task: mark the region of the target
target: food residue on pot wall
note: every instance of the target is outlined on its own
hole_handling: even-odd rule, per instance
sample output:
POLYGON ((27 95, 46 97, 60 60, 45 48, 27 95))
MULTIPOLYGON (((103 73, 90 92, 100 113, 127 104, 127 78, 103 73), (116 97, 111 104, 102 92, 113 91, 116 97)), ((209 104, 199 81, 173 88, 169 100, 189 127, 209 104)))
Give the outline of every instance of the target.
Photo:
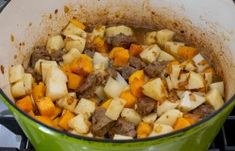
POLYGON ((0 65, 0 69, 2 74, 4 74, 4 66, 2 65, 0 65))

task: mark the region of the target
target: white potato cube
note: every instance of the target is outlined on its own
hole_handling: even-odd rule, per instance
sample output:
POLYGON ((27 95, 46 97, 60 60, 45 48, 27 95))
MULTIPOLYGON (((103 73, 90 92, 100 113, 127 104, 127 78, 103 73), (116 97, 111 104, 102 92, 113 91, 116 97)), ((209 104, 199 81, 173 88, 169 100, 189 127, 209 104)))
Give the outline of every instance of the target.
POLYGON ((70 112, 74 112, 75 113, 74 111, 78 101, 76 98, 76 97, 70 95, 72 94, 69 94, 67 95, 66 96, 62 98, 57 101, 56 102, 57 106, 60 106, 58 107, 63 108, 70 111, 70 112))
POLYGON ((157 32, 155 31, 151 31, 153 32, 148 32, 146 35, 144 40, 144 44, 149 45, 157 43, 157 38, 156 40, 157 35, 157 32))
POLYGON ((64 29, 62 33, 64 33, 62 34, 66 36, 66 37, 70 35, 76 35, 82 38, 86 39, 87 35, 87 33, 86 32, 75 25, 71 23, 69 23, 65 29, 64 29))
POLYGON ((36 63, 34 69, 37 73, 42 74, 42 63, 46 64, 43 66, 46 68, 43 69, 45 73, 49 70, 50 67, 58 67, 57 63, 55 62, 57 61, 50 61, 42 59, 39 59, 36 63))
POLYGON ((76 107, 74 111, 76 112, 74 113, 87 115, 88 119, 94 112, 96 107, 96 105, 93 101, 83 98, 81 98, 76 107))
POLYGON ((126 80, 122 77, 120 73, 117 72, 117 74, 116 81, 119 82, 122 86, 123 84, 123 86, 125 90, 129 88, 129 86, 126 80))
POLYGON ((188 82, 187 88, 191 90, 192 89, 199 89, 205 87, 205 82, 201 74, 197 73, 191 71, 190 74, 188 82))
POLYGON ((93 59, 93 63, 95 70, 100 70, 98 71, 102 70, 101 71, 105 70, 108 66, 109 62, 109 58, 108 57, 101 54, 102 53, 95 52, 93 59))
POLYGON ((134 139, 130 136, 126 136, 117 134, 115 134, 113 138, 115 140, 121 140, 134 139))
POLYGON ((10 83, 14 83, 23 79, 24 75, 24 69, 22 65, 20 64, 13 66, 9 68, 9 79, 10 83))
POLYGON ((172 126, 164 124, 155 123, 154 126, 152 133, 151 132, 149 136, 155 136, 162 135, 168 133, 175 131, 174 130, 172 127, 172 126))
POLYGON ((160 54, 157 59, 159 62, 166 61, 172 61, 176 59, 171 55, 164 51, 160 51, 160 54))
POLYGON ((76 48, 72 48, 69 52, 64 55, 63 56, 63 61, 65 64, 69 64, 74 60, 79 58, 81 54, 81 52, 76 48))
POLYGON ((94 28, 91 34, 91 38, 94 39, 96 37, 104 38, 105 30, 106 28, 103 24, 102 26, 98 26, 94 28))
POLYGON ((175 34, 173 31, 166 29, 164 29, 157 32, 157 41, 160 46, 164 46, 167 41, 172 41, 175 34))
POLYGON ((106 95, 104 91, 104 87, 100 86, 98 86, 97 88, 96 86, 95 93, 98 97, 100 100, 104 100, 106 97, 106 95))
POLYGON ((121 26, 114 26, 106 28, 105 35, 107 37, 113 37, 120 34, 123 34, 127 36, 132 36, 133 34, 133 32, 131 28, 123 25, 119 25, 121 26))
POLYGON ((161 79, 159 78, 155 78, 157 79, 154 79, 150 81, 143 85, 143 92, 145 95, 158 101, 162 101, 168 96, 167 91, 161 79))
POLYGON ((177 119, 178 118, 182 117, 183 115, 184 114, 180 111, 176 109, 172 109, 167 111, 158 118, 155 123, 158 124, 164 124, 168 125, 173 126, 177 119))
POLYGON ((169 91, 173 89, 173 87, 174 89, 173 84, 171 80, 169 75, 167 78, 166 76, 166 79, 167 87, 169 91))
POLYGON ((135 125, 139 125, 138 124, 141 120, 141 116, 133 109, 129 108, 125 108, 122 110, 121 117, 122 117, 128 121, 134 123, 135 125))
POLYGON ((160 54, 161 50, 158 46, 159 45, 154 44, 154 45, 149 46, 143 50, 140 54, 140 56, 143 60, 148 62, 151 63, 155 61, 156 61, 160 54))
POLYGON ((91 124, 88 120, 86 116, 82 114, 78 114, 77 116, 70 120, 68 124, 69 124, 69 126, 79 133, 81 134, 85 134, 89 132, 89 127, 90 129, 91 124))
POLYGON ((117 120, 119 118, 120 114, 122 111, 126 102, 125 100, 118 98, 116 98, 112 100, 110 104, 105 113, 106 116, 113 120, 117 120))
POLYGON ((70 50, 73 48, 75 48, 79 50, 80 52, 81 53, 82 53, 85 47, 86 41, 84 38, 74 35, 72 36, 75 37, 76 38, 71 39, 72 34, 71 36, 70 34, 70 37, 67 37, 65 41, 65 49, 69 51, 70 50))
POLYGON ((164 45, 165 50, 174 55, 177 55, 178 51, 178 50, 181 46, 185 46, 185 44, 181 42, 178 42, 169 41, 165 42, 165 47, 164 45))
MULTIPOLYGON (((46 82, 46 78, 49 77, 46 75, 50 72, 48 71, 51 71, 51 68, 58 68, 58 66, 56 62, 57 61, 42 61, 41 64, 41 70, 43 82, 46 82)), ((53 71, 54 73, 54 70, 53 71)))
POLYGON ((148 115, 143 117, 143 119, 142 117, 143 122, 150 124, 153 124, 157 118, 157 113, 152 113, 148 115))
POLYGON ((180 74, 181 69, 180 65, 172 65, 172 72, 170 73, 170 77, 172 84, 173 88, 177 88, 176 89, 178 88, 179 79, 178 81, 180 74))
POLYGON ((224 97, 224 83, 222 80, 221 82, 217 82, 210 84, 210 89, 217 89, 222 97, 224 97))
POLYGON ((196 68, 192 61, 188 61, 186 62, 185 62, 184 66, 184 70, 189 71, 195 71, 196 69, 196 68))
POLYGON ((59 81, 60 80, 62 82, 67 82, 68 81, 67 78, 66 74, 60 69, 57 67, 53 66, 49 68, 48 67, 48 71, 46 75, 46 80, 45 81, 47 81, 47 79, 54 78, 52 79, 57 79, 59 81))
POLYGON ((123 90, 124 92, 125 87, 122 85, 124 84, 122 84, 116 80, 112 79, 114 78, 109 77, 108 82, 107 80, 106 84, 104 88, 104 92, 107 93, 105 94, 113 98, 119 97, 119 95, 120 95, 123 90))
POLYGON ((50 52, 48 53, 53 53, 51 52, 57 51, 63 48, 64 47, 64 43, 63 39, 61 35, 57 35, 55 36, 49 37, 48 41, 47 42, 47 46, 46 44, 47 50, 50 52))
POLYGON ((172 102, 167 100, 162 103, 158 103, 157 111, 157 115, 160 116, 165 113, 165 112, 169 110, 174 109, 179 105, 179 102, 178 101, 174 102, 172 102))
POLYGON ((11 86, 11 90, 12 96, 16 98, 21 97, 26 95, 26 92, 24 86, 23 80, 19 81, 15 83, 11 86))
POLYGON ((189 112, 189 111, 193 110, 202 104, 206 102, 206 99, 203 97, 194 93, 188 92, 190 91, 185 91, 178 107, 181 110, 185 112, 189 112))
POLYGON ((224 102, 221 96, 219 91, 216 89, 211 89, 206 95, 206 99, 209 104, 216 110, 220 108, 222 105, 223 107, 224 102))
POLYGON ((197 55, 193 57, 193 60, 197 68, 198 73, 199 72, 202 72, 204 70, 208 67, 209 67, 209 65, 202 55, 200 53, 198 54, 197 55))
POLYGON ((205 74, 205 78, 206 86, 208 86, 212 83, 213 79, 213 73, 212 72, 208 72, 206 73, 205 74))
POLYGON ((25 73, 24 76, 23 81, 25 90, 27 94, 31 94, 32 90, 32 86, 34 81, 34 79, 32 75, 28 73, 25 73))

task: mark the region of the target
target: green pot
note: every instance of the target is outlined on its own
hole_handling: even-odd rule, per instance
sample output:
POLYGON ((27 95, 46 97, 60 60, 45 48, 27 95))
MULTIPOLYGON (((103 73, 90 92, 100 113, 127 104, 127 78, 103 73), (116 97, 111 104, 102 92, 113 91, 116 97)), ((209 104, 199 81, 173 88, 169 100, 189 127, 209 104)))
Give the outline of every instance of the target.
POLYGON ((9 108, 26 135, 37 151, 83 151, 87 150, 96 151, 164 151, 206 151, 222 126, 225 120, 235 105, 234 95, 235 89, 235 66, 233 60, 235 60, 235 8, 231 2, 227 0, 213 0, 213 5, 211 5, 212 1, 204 1, 200 0, 196 1, 181 0, 177 1, 173 0, 122 0, 118 1, 108 0, 59 0, 48 0, 34 1, 22 0, 20 1, 11 1, 5 9, 0 15, 0 31, 1 35, 0 46, 0 64, 5 67, 4 74, 0 74, 0 88, 1 86, 0 98, 9 108), (14 102, 11 95, 8 80, 8 66, 17 63, 27 62, 30 50, 36 42, 45 42, 49 33, 53 34, 59 31, 74 15, 86 23, 119 24, 135 25, 152 28, 165 27, 173 30, 199 48, 210 58, 214 58, 216 65, 224 74, 226 93, 226 102, 223 107, 201 121, 190 127, 164 135, 144 139, 134 140, 103 140, 78 136, 57 130, 49 127, 33 119, 14 106, 14 102))

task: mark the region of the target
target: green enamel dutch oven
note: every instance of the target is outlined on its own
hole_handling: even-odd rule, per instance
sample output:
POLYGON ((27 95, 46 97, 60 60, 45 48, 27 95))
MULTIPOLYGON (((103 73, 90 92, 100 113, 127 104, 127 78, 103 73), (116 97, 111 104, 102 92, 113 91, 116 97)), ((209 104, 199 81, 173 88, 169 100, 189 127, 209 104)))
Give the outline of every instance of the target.
POLYGON ((206 151, 215 137, 229 114, 235 105, 235 67, 234 63, 235 57, 235 7, 231 0, 197 0, 193 1, 183 0, 121 0, 117 1, 111 0, 44 0, 36 1, 20 0, 22 1, 12 0, 0 15, 0 31, 1 35, 0 40, 0 63, 2 72, 0 75, 0 99, 6 104, 13 114, 19 124, 37 151, 83 151, 87 150, 94 151, 206 151), (49 34, 57 33, 74 15, 87 24, 123 24, 142 27, 153 28, 168 28, 176 32, 180 37, 189 42, 196 47, 200 48, 201 52, 211 61, 216 65, 218 71, 223 77, 225 81, 226 97, 226 101, 223 107, 194 125, 178 131, 163 135, 149 138, 134 140, 114 140, 89 138, 75 135, 49 127, 33 119, 14 106, 14 101, 10 93, 8 78, 8 67, 13 64, 22 63, 26 64, 28 60, 31 48, 36 44, 45 42, 49 34))

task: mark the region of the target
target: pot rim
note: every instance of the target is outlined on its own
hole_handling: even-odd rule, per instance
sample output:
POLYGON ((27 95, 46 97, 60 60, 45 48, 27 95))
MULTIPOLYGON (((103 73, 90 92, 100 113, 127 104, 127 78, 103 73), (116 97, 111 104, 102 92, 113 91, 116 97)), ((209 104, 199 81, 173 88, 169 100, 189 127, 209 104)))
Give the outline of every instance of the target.
POLYGON ((78 135, 63 131, 46 125, 43 123, 35 119, 23 111, 16 107, 16 106, 10 98, 6 95, 2 89, 1 87, 0 90, 0 95, 1 95, 6 99, 9 104, 21 114, 37 124, 38 124, 56 133, 58 133, 77 139, 81 139, 87 141, 99 142, 104 143, 134 143, 139 142, 152 141, 152 140, 164 138, 174 136, 174 135, 186 132, 205 123, 214 117, 218 114, 223 110, 235 100, 235 94, 227 101, 224 104, 221 108, 215 111, 211 114, 198 122, 188 127, 175 131, 168 133, 162 135, 144 138, 134 139, 120 140, 106 139, 101 139, 83 136, 78 135))

